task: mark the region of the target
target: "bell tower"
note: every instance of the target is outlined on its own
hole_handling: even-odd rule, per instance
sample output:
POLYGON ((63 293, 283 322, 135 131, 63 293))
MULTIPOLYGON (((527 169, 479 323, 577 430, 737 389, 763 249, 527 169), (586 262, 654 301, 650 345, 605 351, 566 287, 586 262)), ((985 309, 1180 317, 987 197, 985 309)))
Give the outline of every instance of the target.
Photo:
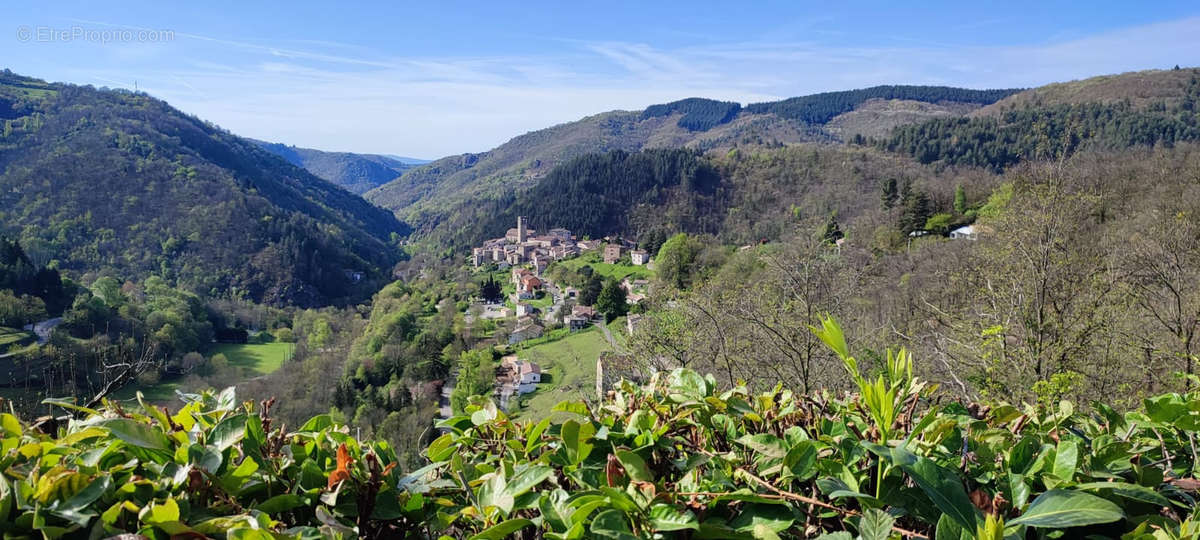
POLYGON ((517 220, 517 244, 524 243, 526 240, 526 231, 525 227, 524 218, 518 215, 517 220))

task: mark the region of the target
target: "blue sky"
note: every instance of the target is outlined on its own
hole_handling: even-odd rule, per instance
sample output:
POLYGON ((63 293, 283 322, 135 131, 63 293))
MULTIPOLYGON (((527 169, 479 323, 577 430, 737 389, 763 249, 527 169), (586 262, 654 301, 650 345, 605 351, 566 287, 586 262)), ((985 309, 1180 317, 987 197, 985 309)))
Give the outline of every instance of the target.
POLYGON ((49 80, 114 87, 138 88, 242 135, 321 149, 395 154, 427 158, 486 150, 522 133, 613 109, 632 109, 691 96, 750 102, 882 84, 940 84, 978 88, 1026 86, 1132 70, 1200 65, 1200 5, 1196 2, 928 2, 918 3, 804 2, 375 2, 261 2, 257 0, 190 2, 58 2, 7 2, 0 30, 0 67, 49 80))

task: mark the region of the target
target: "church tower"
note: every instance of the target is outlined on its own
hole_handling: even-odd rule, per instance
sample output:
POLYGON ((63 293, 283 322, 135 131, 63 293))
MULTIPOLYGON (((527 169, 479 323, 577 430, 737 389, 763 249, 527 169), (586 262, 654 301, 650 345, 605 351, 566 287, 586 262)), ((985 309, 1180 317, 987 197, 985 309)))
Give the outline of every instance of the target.
POLYGON ((519 216, 517 218, 517 243, 520 244, 526 242, 526 232, 525 225, 523 217, 519 216))

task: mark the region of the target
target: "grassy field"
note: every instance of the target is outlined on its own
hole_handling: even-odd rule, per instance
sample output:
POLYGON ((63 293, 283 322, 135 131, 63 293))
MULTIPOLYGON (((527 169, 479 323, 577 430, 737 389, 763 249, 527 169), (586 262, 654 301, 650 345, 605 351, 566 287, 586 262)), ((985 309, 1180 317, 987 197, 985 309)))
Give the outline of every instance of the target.
POLYGON ((6 352, 10 346, 23 345, 34 342, 37 338, 33 333, 14 328, 6 327, 0 327, 0 353, 6 352))
POLYGON ((242 368, 247 377, 252 377, 267 374, 279 369, 284 362, 291 357, 294 345, 290 343, 274 342, 262 344, 218 344, 209 352, 210 356, 220 353, 226 356, 231 366, 237 366, 242 368))
POLYGON ((537 391, 521 397, 522 408, 515 414, 520 418, 540 418, 550 414, 551 408, 558 403, 565 400, 579 399, 584 396, 595 397, 595 364, 600 352, 612 350, 599 328, 590 327, 559 340, 518 351, 517 355, 521 359, 539 363, 543 372, 543 380, 549 380, 540 385, 537 391))
POLYGON ((542 298, 538 299, 537 298, 533 299, 527 300, 527 303, 544 311, 553 305, 553 297, 550 293, 545 293, 542 298))
POLYGON ((563 265, 572 270, 576 270, 586 265, 591 266, 595 273, 606 278, 611 277, 619 281, 627 277, 634 279, 647 279, 653 276, 653 271, 646 266, 635 266, 629 263, 628 255, 624 256, 621 261, 615 264, 603 263, 602 254, 597 251, 593 251, 571 259, 555 263, 563 265))
MULTIPOLYGON (((225 355, 230 365, 241 369, 243 377, 247 379, 270 373, 280 368, 283 363, 292 356, 293 344, 275 342, 262 344, 217 344, 205 355, 210 357, 218 353, 225 355)), ((153 385, 138 387, 134 385, 126 386, 116 393, 116 399, 133 399, 139 389, 149 402, 169 402, 175 399, 175 391, 179 386, 179 378, 163 381, 153 385)))

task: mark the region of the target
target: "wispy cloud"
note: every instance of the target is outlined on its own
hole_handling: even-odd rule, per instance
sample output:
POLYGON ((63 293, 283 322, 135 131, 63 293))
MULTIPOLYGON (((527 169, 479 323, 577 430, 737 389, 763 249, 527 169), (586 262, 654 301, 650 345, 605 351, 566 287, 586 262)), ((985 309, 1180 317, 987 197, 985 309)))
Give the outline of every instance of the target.
POLYGON ((1100 74, 1150 68, 1200 64, 1200 18, 1189 18, 1076 38, 1022 46, 966 47, 934 42, 884 41, 888 46, 830 47, 816 40, 780 39, 664 48, 644 43, 566 41, 552 54, 482 57, 394 57, 358 45, 321 41, 266 42, 177 32, 177 41, 150 52, 171 57, 170 68, 132 70, 124 64, 76 69, 75 80, 126 86, 136 77, 141 87, 183 109, 247 136, 325 149, 392 153, 430 157, 488 149, 518 134, 610 109, 637 109, 653 103, 694 96, 750 102, 879 84, 948 84, 980 88, 1030 86, 1100 74))

